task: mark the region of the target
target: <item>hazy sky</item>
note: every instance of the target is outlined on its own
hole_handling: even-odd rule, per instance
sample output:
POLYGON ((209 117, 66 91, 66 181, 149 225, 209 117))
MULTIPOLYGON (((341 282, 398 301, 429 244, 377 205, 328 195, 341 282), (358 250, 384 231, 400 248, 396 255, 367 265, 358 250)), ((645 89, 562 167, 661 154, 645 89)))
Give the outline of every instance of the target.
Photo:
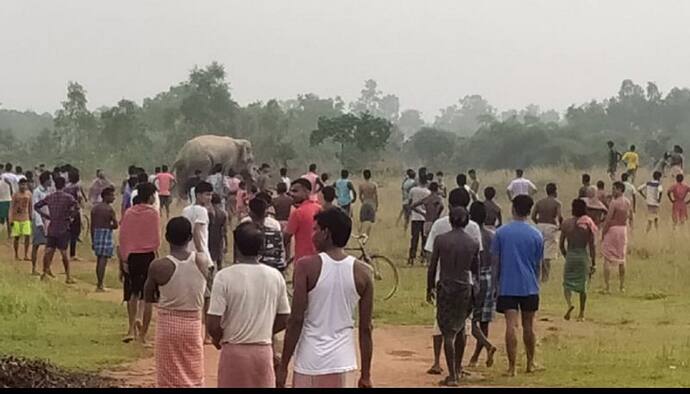
POLYGON ((623 78, 631 78, 642 84, 649 80, 656 81, 664 92, 673 86, 690 86, 690 1, 682 0, 473 0, 217 0, 117 0, 0 0, 0 99, 1 107, 53 112, 64 98, 68 80, 76 80, 86 87, 91 108, 114 104, 123 97, 140 101, 186 78, 191 67, 216 60, 226 65, 234 99, 242 103, 273 98, 287 99, 306 92, 356 99, 365 79, 374 78, 382 90, 399 95, 402 109, 413 107, 422 110, 427 119, 466 94, 480 93, 500 109, 521 108, 530 103, 562 110, 570 104, 613 95, 623 78))

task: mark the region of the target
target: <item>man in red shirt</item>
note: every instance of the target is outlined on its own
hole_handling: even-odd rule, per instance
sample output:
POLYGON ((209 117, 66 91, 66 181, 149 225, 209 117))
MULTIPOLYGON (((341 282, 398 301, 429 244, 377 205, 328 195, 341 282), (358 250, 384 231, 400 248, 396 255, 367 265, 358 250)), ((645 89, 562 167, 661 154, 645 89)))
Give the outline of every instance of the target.
POLYGON ((162 165, 162 172, 157 174, 155 180, 155 184, 158 190, 159 197, 161 206, 165 208, 166 214, 166 218, 170 219, 169 218, 169 209, 171 201, 171 190, 175 187, 176 183, 175 177, 169 171, 167 165, 162 165))
POLYGON ((293 235, 295 239, 294 256, 295 263, 302 257, 313 255, 317 253, 312 241, 314 222, 314 216, 321 211, 321 206, 317 202, 309 199, 312 185, 306 178, 300 178, 293 182, 290 189, 290 194, 294 201, 295 207, 290 214, 287 225, 284 231, 285 236, 284 239, 287 246, 293 235))

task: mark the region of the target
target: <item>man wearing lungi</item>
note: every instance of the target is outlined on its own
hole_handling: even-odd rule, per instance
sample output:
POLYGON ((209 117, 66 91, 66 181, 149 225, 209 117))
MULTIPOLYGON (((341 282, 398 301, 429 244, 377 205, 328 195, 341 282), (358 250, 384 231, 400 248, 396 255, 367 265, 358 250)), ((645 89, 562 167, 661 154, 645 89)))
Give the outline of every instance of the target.
POLYGON ((631 210, 631 204, 629 200, 623 196, 625 189, 625 185, 621 182, 615 182, 613 186, 613 200, 609 206, 609 210, 602 228, 602 254, 605 260, 604 269, 605 291, 610 293, 610 271, 612 266, 618 266, 619 270, 620 291, 625 292, 624 282, 627 246, 627 225, 631 210))
POLYGON ((97 280, 97 286, 96 291, 101 292, 105 291, 104 284, 104 277, 106 269, 107 260, 113 256, 114 247, 113 238, 113 231, 118 228, 118 224, 115 212, 111 205, 115 200, 115 190, 113 186, 108 186, 101 191, 100 195, 101 201, 94 206, 91 211, 91 230, 92 247, 97 260, 96 272, 97 280))
POLYGON ((469 221, 469 215, 465 208, 455 207, 450 212, 451 231, 436 237, 427 276, 427 299, 430 303, 435 297, 437 301, 437 322, 443 336, 444 350, 449 375, 439 383, 445 386, 457 386, 462 369, 461 365, 466 341, 465 322, 472 309, 472 283, 471 278, 472 272, 478 275, 479 257, 479 243, 463 230, 469 221), (436 284, 436 271, 440 265, 440 276, 436 284))
POLYGON ((544 239, 544 254, 540 272, 541 281, 544 283, 548 281, 550 273, 551 261, 557 258, 558 251, 559 229, 563 220, 561 212, 561 202, 557 199, 558 191, 555 183, 549 183, 546 187, 547 197, 538 201, 532 214, 532 219, 541 233, 544 239))

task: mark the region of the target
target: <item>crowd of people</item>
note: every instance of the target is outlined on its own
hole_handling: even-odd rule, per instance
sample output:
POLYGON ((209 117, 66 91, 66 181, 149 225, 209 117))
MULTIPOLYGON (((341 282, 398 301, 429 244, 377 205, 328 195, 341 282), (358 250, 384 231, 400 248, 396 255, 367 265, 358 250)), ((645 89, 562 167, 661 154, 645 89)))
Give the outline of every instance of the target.
MULTIPOLYGON (((214 166, 205 177, 199 169, 191 178, 178 181, 164 164, 151 173, 132 165, 120 187, 120 220, 113 206, 118 192, 101 169, 85 193, 81 185, 79 170, 67 164, 48 172, 43 164, 28 172, 7 162, 0 176, 0 217, 13 241, 15 259, 20 260, 20 243, 24 240, 23 259, 32 262, 32 273, 47 281, 55 277, 50 267, 56 250, 60 253, 68 284, 74 283, 70 269, 82 231, 82 210, 88 211, 91 247, 96 259, 96 291, 103 292, 108 259, 117 258, 128 315, 128 331, 122 341, 146 343, 155 304, 156 308, 155 351, 157 385, 161 387, 196 387, 204 385, 204 343, 219 348, 218 387, 284 387, 289 363, 293 360, 293 387, 371 387, 373 283, 368 266, 344 252, 353 231, 354 202, 359 201, 359 233, 371 233, 379 206, 378 186, 367 169, 357 187, 346 170, 333 182, 313 164, 298 179, 290 180, 287 168, 280 168, 277 183, 271 180, 272 166, 263 163, 256 173, 214 166), (181 216, 169 218, 173 193, 185 196, 181 216), (357 359, 354 331, 356 310, 359 314, 360 377, 356 380, 357 359), (293 267, 291 302, 285 275, 289 266, 293 267), (276 333, 286 331, 282 350, 276 347, 276 333), (161 227, 170 252, 161 256, 161 227), (37 266, 37 254, 44 245, 42 271, 37 266), (223 267, 228 252, 233 264, 223 267), (234 247, 229 252, 230 228, 234 247)), ((609 142, 609 176, 616 180, 618 163, 625 162, 626 170, 607 193, 604 180, 592 185, 590 175, 582 174, 582 186, 571 203, 571 217, 564 218, 557 183, 547 183, 544 198, 534 201, 538 188, 519 168, 506 189, 512 220, 506 220, 492 185, 481 189, 476 169, 456 176, 456 187, 449 191, 441 171, 407 170, 401 186, 402 206, 399 217, 410 230, 408 265, 428 265, 426 299, 437 308, 432 337, 434 360, 428 374, 442 374, 441 353, 445 355, 447 375, 439 384, 456 387, 465 372, 462 363, 468 332, 478 341, 468 364, 474 367, 485 349, 487 367, 492 366, 497 348, 488 338, 495 311, 505 315, 508 376, 516 376, 517 326, 522 325, 528 373, 541 369, 535 361, 535 315, 539 308, 540 284, 551 279, 551 265, 559 253, 565 257, 563 287, 567 321, 573 312, 572 292, 579 293, 579 320, 584 320, 588 283, 595 271, 598 249, 603 257, 605 292, 610 292, 611 271, 618 269, 620 291, 624 293, 628 235, 636 209, 636 194, 643 198, 647 207, 647 231, 658 228, 664 172, 668 166, 675 181, 668 191, 674 225, 686 222, 689 186, 684 183, 682 149, 677 146, 665 158, 668 165, 654 170, 652 179, 636 188, 633 183, 641 161, 633 146, 623 155, 609 142)))

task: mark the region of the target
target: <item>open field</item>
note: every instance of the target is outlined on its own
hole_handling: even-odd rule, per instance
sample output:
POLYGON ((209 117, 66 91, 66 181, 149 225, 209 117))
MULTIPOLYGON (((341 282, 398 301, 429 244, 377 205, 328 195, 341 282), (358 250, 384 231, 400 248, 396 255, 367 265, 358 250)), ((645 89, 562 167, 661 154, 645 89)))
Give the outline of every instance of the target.
MULTIPOLYGON (((602 295, 597 291, 603 287, 601 261, 597 261, 598 270, 591 285, 586 322, 562 321, 565 308, 560 281, 563 264, 562 259, 553 263, 552 280, 542 288, 541 309, 539 313, 537 361, 546 366, 546 371, 533 375, 520 375, 512 380, 500 376, 506 364, 502 341, 503 318, 498 316, 491 337, 499 346, 496 364, 490 371, 483 367, 477 369, 483 379, 467 384, 541 386, 686 386, 690 380, 690 300, 690 227, 673 232, 670 222, 670 203, 665 200, 661 215, 661 227, 658 233, 644 234, 645 212, 640 203, 632 240, 625 294, 602 295)), ((3 334, 0 351, 48 358, 62 366, 94 370, 109 369, 118 364, 151 354, 137 345, 122 345, 119 340, 126 327, 126 310, 119 303, 121 297, 115 262, 111 262, 107 276, 107 286, 114 290, 104 295, 92 293, 95 283, 93 261, 76 264, 78 285, 69 290, 60 282, 45 284, 28 275, 29 263, 12 261, 4 230, 0 235, 0 330, 3 334)), ((377 371, 388 376, 382 383, 394 386, 396 373, 406 377, 398 384, 428 386, 439 379, 426 376, 423 371, 432 358, 430 328, 433 321, 433 308, 424 302, 426 270, 422 267, 405 268, 409 237, 395 222, 400 206, 399 178, 390 178, 382 181, 382 206, 368 248, 393 259, 400 267, 401 287, 391 300, 376 302, 375 322, 387 335, 404 337, 405 341, 375 341, 374 378, 377 383, 377 371), (391 354, 405 354, 411 350, 419 359, 400 357, 391 360, 391 354)), ((525 174, 540 188, 539 198, 547 181, 558 181, 565 215, 579 185, 579 172, 556 169, 534 169, 525 174)), ((479 175, 482 186, 496 186, 505 217, 510 215, 504 191, 511 174, 506 171, 479 175)), ((603 179, 610 186, 604 171, 592 171, 592 180, 603 179)), ((82 245, 79 255, 92 260, 90 251, 82 245)), ((636 183, 644 183, 647 173, 640 173, 636 183)), ((54 262, 54 272, 62 272, 57 258, 54 262)), ((617 288, 617 275, 613 275, 613 289, 617 288)), ((520 357, 517 365, 524 367, 524 357, 520 357)), ((445 179, 449 187, 453 179, 445 179)), ((665 188, 671 180, 665 179, 665 188)))

